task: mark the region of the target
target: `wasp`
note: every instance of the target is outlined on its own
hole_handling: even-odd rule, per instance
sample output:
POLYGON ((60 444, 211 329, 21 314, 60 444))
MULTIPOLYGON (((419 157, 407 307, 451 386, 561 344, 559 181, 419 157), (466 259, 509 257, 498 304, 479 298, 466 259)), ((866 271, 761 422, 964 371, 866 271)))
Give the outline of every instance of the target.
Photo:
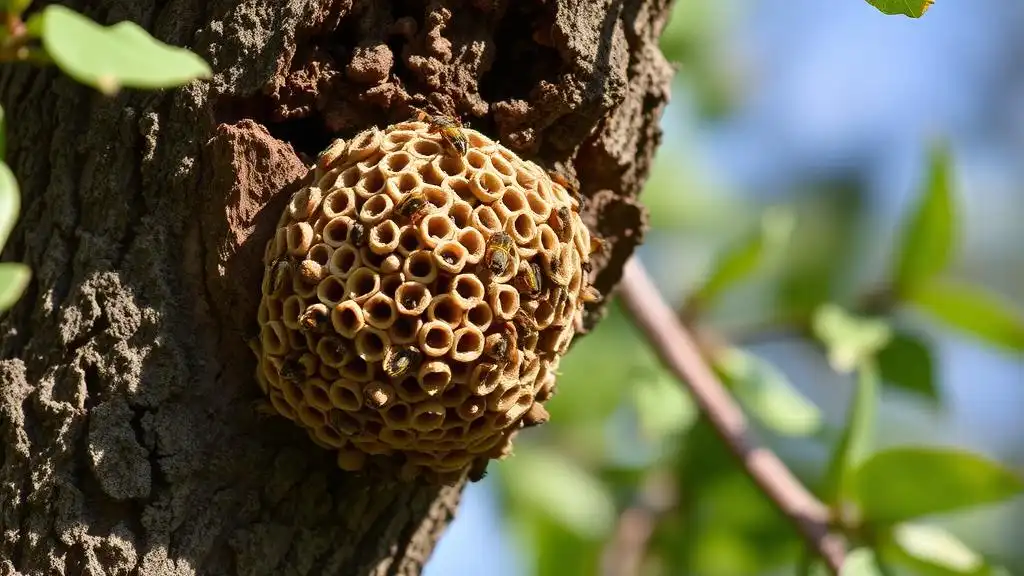
POLYGON ((568 290, 564 287, 559 286, 556 290, 553 291, 551 303, 552 307, 557 310, 567 299, 569 295, 568 290))
POLYGON ((362 223, 356 222, 352 224, 352 225, 349 231, 349 240, 352 245, 356 247, 360 247, 365 243, 366 235, 366 231, 365 227, 362 223))
POLYGON ((570 279, 561 274, 563 263, 562 257, 557 256, 546 257, 547 276, 553 285, 563 287, 568 283, 570 279))
POLYGON ((283 255, 276 258, 273 262, 271 267, 270 288, 270 294, 277 294, 287 281, 291 271, 291 265, 287 256, 283 255))
POLYGON ((547 170, 547 173, 551 180, 562 186, 575 201, 577 205, 573 209, 578 212, 584 209, 585 199, 579 191, 577 187, 569 181, 567 177, 561 173, 555 170, 547 170))
POLYGON ((601 295, 599 291, 592 286, 587 286, 580 292, 580 300, 584 303, 590 303, 599 301, 601 299, 601 295))
POLYGON ((590 255, 599 255, 607 251, 609 246, 609 242, 601 238, 595 236, 591 236, 590 241, 590 255))
POLYGON ((529 339, 534 334, 537 332, 537 326, 535 320, 526 313, 521 307, 516 313, 512 320, 513 325, 516 331, 519 340, 521 341, 529 339))
POLYGON ((298 322, 302 330, 309 332, 320 332, 327 324, 329 320, 329 312, 326 306, 321 303, 317 303, 308 307, 299 317, 298 322))
POLYGON ((410 347, 405 347, 389 354, 384 362, 384 369, 386 374, 392 378, 398 378, 403 376, 416 369, 421 361, 422 355, 418 349, 410 347))
POLYGON ((542 279, 540 266, 535 263, 531 263, 522 267, 514 280, 515 287, 522 293, 531 296, 537 295, 542 289, 542 279))
POLYGON ((557 210, 556 215, 557 226, 556 231, 559 241, 564 243, 569 242, 572 236, 571 217, 569 207, 562 206, 557 210))
POLYGON ((506 321, 499 331, 487 337, 484 346, 484 353, 496 361, 498 366, 503 366, 507 364, 512 357, 513 352, 518 346, 518 334, 514 323, 510 321, 506 321))
POLYGON ((280 365, 278 372, 282 379, 296 383, 301 382, 306 375, 306 370, 302 363, 299 355, 294 354, 285 358, 280 365))
POLYGON ((457 258, 449 252, 445 252, 441 257, 446 263, 450 265, 455 265, 457 262, 457 258))
POLYGON ((421 191, 416 191, 410 193, 398 203, 395 209, 399 215, 409 219, 413 225, 417 225, 422 218, 429 212, 430 205, 421 191))
POLYGON ((493 334, 489 334, 483 344, 483 353, 499 364, 506 364, 512 351, 512 346, 507 335, 500 332, 493 334))
POLYGON ((420 304, 421 300, 412 296, 406 296, 402 301, 402 305, 408 310, 412 310, 416 308, 420 304))
POLYGON ((538 402, 535 402, 523 417, 521 421, 523 428, 530 428, 545 423, 550 419, 550 415, 543 405, 538 402))
POLYGON ((453 117, 441 115, 432 115, 418 108, 414 108, 417 113, 417 119, 421 121, 426 121, 429 125, 429 132, 440 134, 445 142, 460 156, 464 156, 468 150, 468 141, 463 131, 463 126, 458 117, 453 117))
POLYGON ((486 477, 487 473, 487 469, 490 459, 486 457, 479 457, 473 460, 469 468, 467 476, 470 481, 475 483, 486 477))
POLYGON ((493 234, 487 243, 485 254, 485 259, 486 265, 492 274, 500 276, 507 270, 513 259, 512 255, 515 245, 513 240, 510 235, 502 231, 493 234))

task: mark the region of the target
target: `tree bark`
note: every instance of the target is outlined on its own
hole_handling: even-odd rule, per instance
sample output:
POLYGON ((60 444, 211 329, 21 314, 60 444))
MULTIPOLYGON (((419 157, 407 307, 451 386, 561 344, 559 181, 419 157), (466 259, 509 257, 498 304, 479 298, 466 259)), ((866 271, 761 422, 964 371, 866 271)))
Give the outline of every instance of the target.
MULTIPOLYGON (((8 116, 8 159, 22 187, 24 209, 3 259, 27 262, 35 273, 28 291, 0 325, 0 574, 137 575, 349 575, 418 574, 458 505, 461 486, 445 488, 344 474, 331 457, 285 419, 259 420, 250 405, 260 394, 253 377, 255 363, 243 340, 255 326, 264 244, 287 197, 316 153, 334 137, 403 119, 411 96, 428 96, 526 157, 576 173, 588 202, 584 220, 611 245, 594 267, 597 289, 609 293, 643 234, 645 214, 636 200, 660 138, 658 123, 672 72, 656 45, 669 11, 669 0, 270 1, 180 0, 172 2, 73 1, 68 4, 104 24, 132 19, 167 43, 190 47, 212 64, 214 79, 162 92, 127 91, 107 99, 52 70, 8 65, 0 76, 0 98, 8 116)), ((588 310, 588 328, 599 320, 603 302, 588 310)))

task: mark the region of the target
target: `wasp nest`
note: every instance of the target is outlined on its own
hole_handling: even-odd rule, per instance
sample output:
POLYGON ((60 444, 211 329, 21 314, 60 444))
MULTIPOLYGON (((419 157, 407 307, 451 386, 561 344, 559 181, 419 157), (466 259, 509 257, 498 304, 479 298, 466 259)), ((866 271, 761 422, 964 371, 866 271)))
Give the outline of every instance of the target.
POLYGON ((340 468, 361 471, 375 455, 402 464, 403 477, 429 476, 452 482, 472 466, 508 455, 515 431, 547 420, 542 403, 552 395, 559 361, 573 338, 584 302, 596 296, 588 281, 591 237, 577 214, 580 199, 536 166, 473 130, 413 121, 363 132, 347 143, 338 139, 316 162, 312 184, 293 195, 264 254, 266 267, 259 310, 258 379, 274 410, 306 429, 315 442, 336 452, 340 468))

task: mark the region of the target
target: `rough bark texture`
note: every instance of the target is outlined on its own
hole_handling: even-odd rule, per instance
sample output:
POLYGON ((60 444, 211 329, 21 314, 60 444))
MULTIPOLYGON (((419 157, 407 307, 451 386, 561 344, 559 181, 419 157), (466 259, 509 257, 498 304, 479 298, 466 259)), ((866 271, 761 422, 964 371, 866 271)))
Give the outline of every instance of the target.
MULTIPOLYGON (((461 487, 443 489, 343 474, 327 454, 285 420, 258 420, 252 411, 254 362, 243 341, 255 322, 263 244, 280 208, 311 157, 332 138, 409 116, 410 96, 424 96, 540 164, 575 172, 589 201, 585 219, 613 248, 594 267, 599 290, 610 291, 642 235, 645 215, 636 200, 659 140, 658 122, 672 72, 656 47, 670 0, 275 1, 177 0, 171 2, 96 0, 69 4, 104 24, 131 19, 169 43, 190 47, 213 64, 215 79, 159 94, 129 91, 108 100, 51 70, 7 66, 0 76, 0 98, 9 118, 8 158, 23 188, 23 214, 4 258, 27 262, 36 274, 28 292, 0 325, 0 574, 122 575, 417 574, 457 508, 461 487)), ((590 326, 599 319, 600 304, 587 317, 590 326)))

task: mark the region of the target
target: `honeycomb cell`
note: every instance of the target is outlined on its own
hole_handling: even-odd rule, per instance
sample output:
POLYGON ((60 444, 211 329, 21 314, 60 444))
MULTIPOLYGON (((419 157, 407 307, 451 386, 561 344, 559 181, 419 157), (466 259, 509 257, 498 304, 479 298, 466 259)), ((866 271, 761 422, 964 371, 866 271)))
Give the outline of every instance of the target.
POLYGON ((444 135, 423 121, 408 121, 382 129, 371 128, 348 140, 334 140, 311 168, 313 183, 292 194, 265 249, 258 336, 250 345, 257 357, 257 380, 272 409, 306 430, 314 444, 337 453, 337 466, 353 472, 380 464, 404 477, 456 482, 476 461, 506 457, 517 430, 548 421, 544 404, 555 392, 557 367, 573 338, 584 304, 597 298, 586 272, 595 242, 579 217, 575 197, 538 167, 474 130, 462 129, 469 147, 463 155, 444 141, 444 135))

